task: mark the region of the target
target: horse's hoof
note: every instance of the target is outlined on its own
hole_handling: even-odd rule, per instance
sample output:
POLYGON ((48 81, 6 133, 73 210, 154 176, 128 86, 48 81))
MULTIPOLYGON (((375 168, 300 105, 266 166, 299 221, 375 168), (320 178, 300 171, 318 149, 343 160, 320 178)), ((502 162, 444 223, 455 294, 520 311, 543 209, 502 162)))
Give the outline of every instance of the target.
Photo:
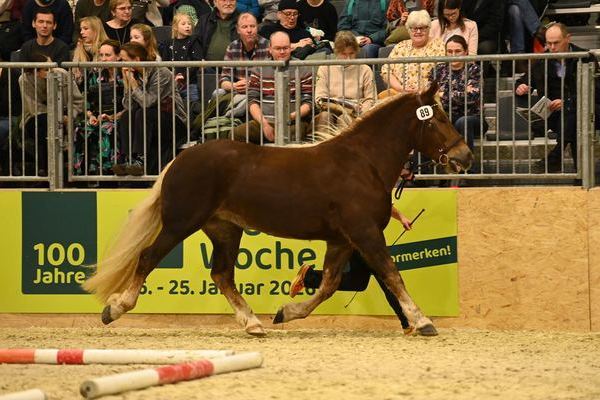
POLYGON ((101 318, 102 322, 106 325, 107 325, 114 321, 111 315, 110 311, 111 307, 110 305, 107 305, 103 310, 101 318))
POLYGON ((418 333, 422 336, 435 336, 439 335, 435 327, 431 324, 427 324, 417 329, 418 333))
POLYGON ((277 324, 285 322, 284 321, 284 317, 283 308, 280 308, 277 313, 273 320, 273 324, 277 324))
POLYGON ((245 331, 249 334, 256 337, 266 337, 266 333, 261 325, 255 325, 246 328, 245 331))

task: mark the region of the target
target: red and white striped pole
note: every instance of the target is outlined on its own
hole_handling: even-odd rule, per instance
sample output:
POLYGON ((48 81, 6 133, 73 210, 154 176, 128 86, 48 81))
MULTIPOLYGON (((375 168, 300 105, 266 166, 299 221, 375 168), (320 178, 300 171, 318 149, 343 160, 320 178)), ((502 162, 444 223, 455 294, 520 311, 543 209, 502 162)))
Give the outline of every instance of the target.
POLYGON ((97 349, 0 349, 0 363, 37 364, 172 364, 205 358, 215 358, 228 356, 233 354, 233 350, 165 350, 135 349, 109 349, 105 350, 97 349))
POLYGON ((11 393, 3 395, 0 395, 0 400, 47 400, 47 396, 42 390, 38 389, 29 390, 11 393))
POLYGON ((93 399, 102 396, 155 386, 202 378, 218 374, 260 367, 262 363, 262 355, 257 352, 250 352, 219 358, 202 360, 186 363, 111 375, 93 379, 83 382, 80 387, 80 393, 87 399, 93 399))

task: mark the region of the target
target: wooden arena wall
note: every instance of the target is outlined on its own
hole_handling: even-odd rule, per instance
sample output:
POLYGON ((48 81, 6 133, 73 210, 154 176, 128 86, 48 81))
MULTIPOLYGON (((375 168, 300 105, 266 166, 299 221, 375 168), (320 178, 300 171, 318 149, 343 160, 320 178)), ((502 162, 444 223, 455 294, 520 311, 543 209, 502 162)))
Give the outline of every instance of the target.
MULTIPOLYGON (((467 327, 484 329, 531 330, 600 331, 600 188, 590 190, 568 187, 533 187, 529 188, 462 188, 458 190, 458 228, 460 315, 456 318, 435 318, 436 325, 443 327, 467 327)), ((307 319, 276 326, 269 323, 272 316, 260 316, 268 328, 292 329, 296 327, 386 328, 399 329, 398 321, 392 317, 337 316, 311 316, 307 319)), ((202 315, 127 315, 114 324, 120 326, 158 327, 206 325, 237 326, 232 316, 202 315)), ((101 326, 98 315, 5 315, 0 315, 0 326, 101 326)))

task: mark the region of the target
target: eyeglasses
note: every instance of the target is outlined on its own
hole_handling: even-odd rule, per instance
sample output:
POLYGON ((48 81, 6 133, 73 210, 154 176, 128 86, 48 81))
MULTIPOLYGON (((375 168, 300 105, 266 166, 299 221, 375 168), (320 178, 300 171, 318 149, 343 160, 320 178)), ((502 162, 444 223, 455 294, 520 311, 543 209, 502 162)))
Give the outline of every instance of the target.
POLYGON ((282 11, 282 13, 285 17, 290 18, 298 17, 299 16, 299 12, 295 11, 282 11))
POLYGON ((411 27, 410 30, 414 32, 416 32, 421 31, 421 32, 425 31, 429 29, 429 26, 419 26, 415 27, 411 27))

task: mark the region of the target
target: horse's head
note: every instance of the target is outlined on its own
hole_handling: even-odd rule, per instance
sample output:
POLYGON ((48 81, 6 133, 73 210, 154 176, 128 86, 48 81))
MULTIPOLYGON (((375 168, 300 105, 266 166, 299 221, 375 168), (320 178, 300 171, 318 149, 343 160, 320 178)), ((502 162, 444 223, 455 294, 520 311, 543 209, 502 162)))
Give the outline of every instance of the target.
POLYGON ((414 117, 416 120, 417 128, 414 132, 414 145, 416 149, 429 157, 435 162, 441 165, 445 166, 447 172, 454 173, 458 173, 469 169, 473 160, 473 155, 469 148, 461 136, 456 130, 439 103, 435 99, 435 95, 438 90, 437 82, 433 82, 429 89, 419 94, 415 97, 417 103, 414 117))

